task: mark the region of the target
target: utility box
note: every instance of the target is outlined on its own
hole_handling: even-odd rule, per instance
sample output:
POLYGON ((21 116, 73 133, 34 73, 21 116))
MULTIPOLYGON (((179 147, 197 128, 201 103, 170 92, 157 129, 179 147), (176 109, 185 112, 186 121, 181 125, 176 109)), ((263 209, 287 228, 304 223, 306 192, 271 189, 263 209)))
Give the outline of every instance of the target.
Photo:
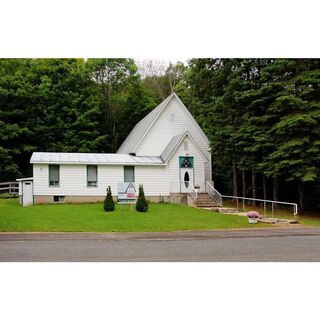
POLYGON ((15 180, 19 182, 19 194, 20 204, 23 206, 29 206, 34 204, 33 185, 33 177, 29 177, 31 178, 27 178, 17 179, 15 180))

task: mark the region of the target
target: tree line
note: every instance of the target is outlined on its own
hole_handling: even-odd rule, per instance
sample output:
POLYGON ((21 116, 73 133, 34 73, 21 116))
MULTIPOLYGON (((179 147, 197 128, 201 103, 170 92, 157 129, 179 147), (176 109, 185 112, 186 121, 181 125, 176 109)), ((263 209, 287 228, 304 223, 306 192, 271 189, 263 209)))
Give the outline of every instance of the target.
POLYGON ((115 152, 135 124, 173 91, 179 95, 209 137, 212 154, 213 179, 220 192, 249 197, 299 202, 301 209, 306 206, 320 208, 318 198, 320 194, 319 181, 320 147, 320 59, 192 59, 185 63, 180 62, 166 66, 150 61, 138 63, 132 59, 0 59, 0 180, 4 181, 33 174, 29 162, 31 153, 35 151, 68 152, 115 152))

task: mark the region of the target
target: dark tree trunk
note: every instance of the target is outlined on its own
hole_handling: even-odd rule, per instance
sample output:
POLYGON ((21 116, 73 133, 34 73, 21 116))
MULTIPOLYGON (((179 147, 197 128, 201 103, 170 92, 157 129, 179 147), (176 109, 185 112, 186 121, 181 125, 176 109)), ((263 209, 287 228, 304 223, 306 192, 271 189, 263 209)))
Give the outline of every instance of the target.
POLYGON ((245 197, 246 197, 246 187, 247 189, 246 184, 246 174, 245 170, 242 170, 242 196, 245 197))
POLYGON ((279 184, 278 177, 274 177, 273 180, 273 201, 278 201, 279 199, 279 184))
POLYGON ((232 163, 233 175, 233 194, 234 196, 238 196, 238 182, 237 171, 236 162, 234 158, 232 163))
MULTIPOLYGON (((257 181, 255 168, 252 168, 252 198, 256 199, 257 197, 257 181)), ((256 202, 254 199, 253 201, 253 206, 257 205, 256 204, 256 202)))
POLYGON ((265 175, 263 175, 263 198, 266 199, 267 199, 267 179, 265 175))
MULTIPOLYGON (((278 177, 274 177, 276 178, 273 178, 273 201, 278 201, 279 199, 279 182, 278 177)), ((274 204, 274 208, 278 208, 278 205, 276 204, 274 204)))
POLYGON ((304 208, 304 186, 303 182, 299 182, 298 188, 299 190, 299 206, 300 210, 303 210, 304 208))

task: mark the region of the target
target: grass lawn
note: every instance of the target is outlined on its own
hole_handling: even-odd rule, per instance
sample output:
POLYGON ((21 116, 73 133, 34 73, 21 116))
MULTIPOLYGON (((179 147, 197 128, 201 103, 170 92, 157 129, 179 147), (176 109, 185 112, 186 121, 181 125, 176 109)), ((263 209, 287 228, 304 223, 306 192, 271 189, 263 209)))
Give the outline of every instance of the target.
POLYGON ((88 204, 60 204, 38 205, 27 207, 20 206, 17 199, 0 199, 0 231, 14 232, 33 231, 48 231, 103 232, 156 231, 197 230, 235 228, 249 228, 271 226, 264 224, 250 225, 245 217, 208 212, 208 211, 191 207, 173 204, 151 204, 148 213, 137 213, 134 208, 132 213, 129 206, 123 206, 122 210, 118 205, 114 212, 108 213, 104 212, 102 203, 88 204))

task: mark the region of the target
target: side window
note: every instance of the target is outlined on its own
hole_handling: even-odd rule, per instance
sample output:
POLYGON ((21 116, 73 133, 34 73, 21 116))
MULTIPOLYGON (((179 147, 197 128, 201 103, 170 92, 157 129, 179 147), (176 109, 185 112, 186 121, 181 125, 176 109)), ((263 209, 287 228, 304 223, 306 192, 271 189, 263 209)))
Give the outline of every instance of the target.
POLYGON ((59 172, 60 170, 59 165, 49 165, 49 186, 59 186, 60 180, 60 176, 59 172))
POLYGON ((88 165, 87 168, 87 187, 97 187, 97 166, 95 165, 88 165))
POLYGON ((124 182, 135 182, 134 166, 124 166, 124 182))

